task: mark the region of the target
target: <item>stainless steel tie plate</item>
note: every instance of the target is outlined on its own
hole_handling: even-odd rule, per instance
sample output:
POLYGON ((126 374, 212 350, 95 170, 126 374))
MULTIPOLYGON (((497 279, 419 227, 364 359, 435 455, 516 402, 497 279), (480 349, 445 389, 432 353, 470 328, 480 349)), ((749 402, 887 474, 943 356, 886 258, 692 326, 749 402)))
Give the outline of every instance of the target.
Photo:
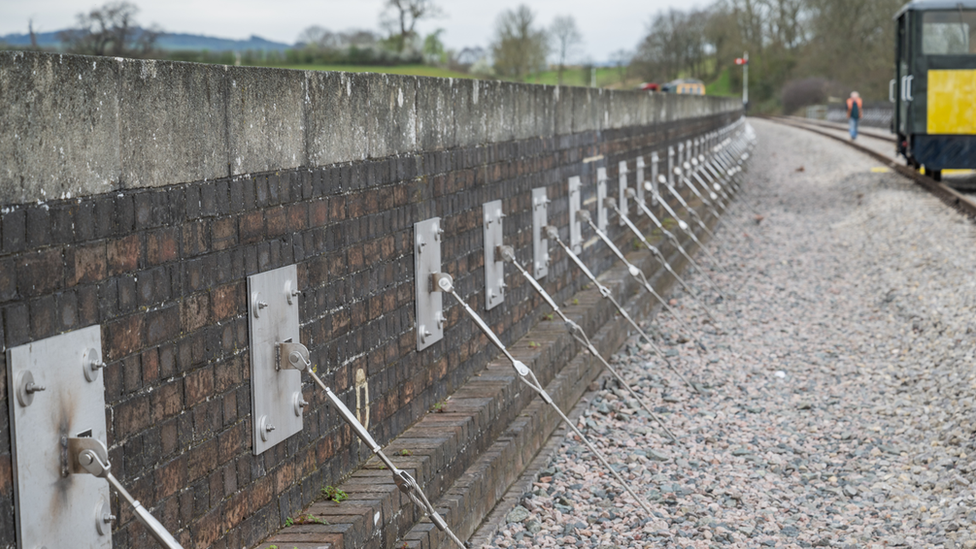
POLYGON ((248 277, 248 319, 250 343, 252 411, 253 454, 258 455, 303 429, 303 409, 301 371, 293 368, 280 368, 278 359, 283 343, 300 343, 299 299, 297 267, 292 265, 248 277))
POLYGON ((89 437, 102 441, 107 441, 106 416, 101 354, 101 331, 98 325, 12 348, 7 350, 8 398, 12 432, 15 508, 18 548, 23 549, 78 547, 105 549, 112 547, 111 524, 105 521, 109 513, 110 487, 104 479, 88 475, 71 474, 68 452, 68 438, 89 437))
POLYGON ((415 292, 416 316, 417 350, 420 351, 443 339, 443 315, 442 292, 432 290, 431 275, 441 272, 441 245, 443 232, 440 218, 436 217, 414 224, 415 292))
MULTIPOLYGON (((629 215, 628 201, 626 192, 627 186, 627 179, 628 169, 626 161, 620 161, 618 165, 619 176, 618 179, 618 196, 617 203, 620 210, 624 215, 629 215)), ((622 216, 618 216, 618 226, 625 226, 624 217, 622 216)))
POLYGON ((546 187, 532 189, 533 241, 533 271, 535 279, 540 279, 546 277, 548 273, 549 260, 548 241, 545 235, 545 228, 547 224, 547 214, 549 201, 546 187))
POLYGON ((669 146, 667 153, 667 180, 669 188, 674 186, 674 179, 673 172, 675 156, 675 151, 673 146, 669 146))
POLYGON ((650 185, 652 195, 651 197, 652 205, 656 206, 661 199, 660 194, 658 177, 660 160, 657 152, 653 152, 651 156, 651 178, 647 181, 650 185))
MULTIPOLYGON (((645 204, 645 191, 644 187, 645 177, 645 164, 643 156, 638 156, 636 160, 636 179, 635 183, 636 187, 636 199, 639 204, 645 204)), ((637 209, 637 216, 644 215, 642 210, 639 206, 637 209)))
POLYGON ((607 229, 608 217, 607 208, 605 204, 607 196, 607 175, 605 166, 597 169, 597 212, 598 221, 597 225, 600 230, 605 232, 607 229))
POLYGON ((581 209, 581 180, 579 176, 572 176, 568 181, 570 245, 574 253, 579 254, 582 252, 582 241, 581 223, 578 217, 578 213, 581 209))
POLYGON ((502 221, 504 217, 501 199, 483 204, 484 252, 485 280, 485 310, 490 310, 503 302, 505 293, 504 270, 504 262, 496 252, 497 247, 504 244, 502 221))

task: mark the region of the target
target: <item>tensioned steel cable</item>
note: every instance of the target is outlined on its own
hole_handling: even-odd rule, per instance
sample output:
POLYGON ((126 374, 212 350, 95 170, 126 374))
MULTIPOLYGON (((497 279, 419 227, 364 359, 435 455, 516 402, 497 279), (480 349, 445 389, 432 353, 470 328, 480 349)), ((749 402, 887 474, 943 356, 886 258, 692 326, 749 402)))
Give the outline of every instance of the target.
POLYGON ((689 337, 695 341, 702 349, 707 351, 707 347, 704 344, 695 334, 681 316, 669 305, 665 299, 656 292, 642 271, 628 261, 623 254, 607 235, 594 224, 588 211, 584 210, 580 210, 577 214, 581 220, 589 224, 598 236, 625 265, 630 275, 639 281, 646 290, 653 295, 662 306, 666 310, 672 315, 689 337))
POLYGON ((571 259, 598 289, 602 297, 609 300, 619 312, 651 347, 655 353, 668 367, 678 377, 695 392, 702 393, 697 384, 688 381, 682 373, 678 371, 665 354, 643 330, 620 303, 615 300, 610 289, 599 282, 595 275, 590 271, 575 252, 558 237, 558 229, 547 225, 546 230, 548 237, 558 243, 571 259))
POLYGON ((441 515, 436 511, 414 478, 404 470, 397 468, 371 436, 366 428, 360 423, 356 417, 319 377, 306 361, 307 369, 315 382, 326 394, 329 400, 339 412, 341 417, 345 420, 359 437, 370 449, 391 471, 396 485, 400 491, 408 496, 410 500, 427 514, 438 529, 447 534, 456 545, 463 549, 467 549, 466 545, 455 535, 441 515))
POLYGON ((605 457, 562 411, 555 403, 531 370, 523 363, 515 359, 497 336, 478 314, 456 293, 451 276, 441 272, 436 277, 435 287, 440 291, 452 295, 479 328, 500 351, 508 358, 521 381, 534 391, 559 415, 562 420, 599 460, 623 488, 644 510, 649 516, 653 514, 650 508, 633 490, 630 486, 609 463, 605 457))
MULTIPOLYGON (((678 167, 674 167, 674 173, 680 177, 692 191, 711 212, 716 220, 716 226, 721 227, 729 228, 728 224, 720 214, 717 208, 714 204, 719 202, 719 196, 709 189, 707 184, 703 181, 697 173, 691 169, 691 164, 687 162, 684 165, 684 170, 678 167), (685 173, 690 173, 697 181, 703 185, 705 194, 699 191, 695 184, 685 173)), ((725 233, 735 244, 741 244, 740 240, 734 236, 734 232, 730 230, 725 233)), ((724 206, 723 211, 728 211, 724 206)))
POLYGON ((698 175, 690 170, 691 164, 686 162, 683 169, 678 167, 674 168, 675 174, 678 175, 699 199, 711 212, 716 219, 718 223, 722 224, 721 215, 715 203, 719 197, 714 191, 710 191, 698 175), (695 183, 685 173, 690 173, 696 180, 704 186, 706 190, 706 194, 702 194, 695 183))
MULTIPOLYGON (((714 241, 715 235, 707 226, 699 216, 696 210, 687 203, 677 190, 667 184, 666 186, 669 192, 677 199, 679 203, 702 230, 706 232, 714 241)), ((680 168, 676 167, 675 166, 676 174, 680 171, 680 168)))
MULTIPOLYGON (((701 163, 695 158, 691 158, 691 164, 685 163, 685 171, 691 174, 694 179, 699 182, 702 187, 702 194, 707 194, 711 199, 711 203, 716 207, 712 209, 717 219, 717 224, 728 229, 728 237, 740 245, 744 244, 737 231, 741 231, 748 240, 753 240, 741 222, 736 222, 735 214, 742 213, 741 208, 736 206, 731 195, 727 194, 719 181, 712 176, 708 170, 708 165, 703 154, 701 163), (719 217, 715 208, 720 208, 727 216, 719 217), (706 179, 713 182, 711 187, 706 179)), ((752 211, 755 216, 759 214, 745 201, 741 201, 739 205, 743 204, 752 211)), ((695 185, 686 177, 685 179, 694 191, 695 185)), ((702 197, 703 202, 707 201, 702 197)))
POLYGON ((663 421, 644 400, 610 364, 598 351, 589 339, 582 327, 565 315, 545 289, 517 261, 514 254, 514 249, 510 246, 500 246, 499 251, 503 260, 512 263, 535 290, 564 322, 571 336, 585 348, 590 355, 598 359, 603 365, 659 425, 665 434, 674 442, 678 442, 677 438, 669 429, 663 421))
MULTIPOLYGON (((678 227, 694 241, 702 252, 716 265, 721 265, 717 259, 704 245, 698 238, 688 224, 683 220, 677 214, 663 198, 659 202, 677 223, 678 227)), ((674 195, 675 193, 667 183, 667 179, 663 174, 659 176, 659 183, 667 187, 674 195)))
POLYGON ((691 164, 694 168, 692 173, 701 184, 704 190, 709 192, 709 196, 713 198, 713 201, 725 211, 731 206, 733 198, 720 184, 716 182, 707 169, 704 155, 700 155, 699 158, 691 158, 691 164), (702 176, 714 182, 711 186, 702 176))
POLYGON ((658 261, 681 285, 688 293, 691 298, 700 306, 717 326, 718 322, 707 306, 696 294, 680 275, 676 273, 667 261, 663 254, 654 246, 648 242, 645 236, 617 206, 615 199, 611 198, 606 198, 605 203, 623 220, 625 224, 639 239, 658 261))
MULTIPOLYGON (((711 286, 725 299, 725 294, 696 261, 688 253, 673 234, 665 228, 663 224, 651 210, 642 202, 636 200, 636 194, 633 189, 627 188, 627 197, 635 200, 640 208, 651 220, 654 224, 671 243, 685 258, 688 262, 702 274, 707 283, 711 286)), ((724 272, 724 269, 720 266, 715 267, 724 272)))

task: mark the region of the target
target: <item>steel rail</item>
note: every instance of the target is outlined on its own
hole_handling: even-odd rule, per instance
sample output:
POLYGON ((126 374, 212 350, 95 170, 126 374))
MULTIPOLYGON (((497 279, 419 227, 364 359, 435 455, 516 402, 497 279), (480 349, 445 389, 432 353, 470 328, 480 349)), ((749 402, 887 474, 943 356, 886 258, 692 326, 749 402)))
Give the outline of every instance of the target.
POLYGON ((824 131, 780 117, 761 117, 767 120, 784 125, 801 129, 824 136, 844 144, 877 160, 886 164, 889 168, 910 179, 937 197, 949 206, 969 217, 976 219, 976 201, 962 194, 941 182, 937 182, 909 167, 903 166, 893 159, 864 146, 824 131))

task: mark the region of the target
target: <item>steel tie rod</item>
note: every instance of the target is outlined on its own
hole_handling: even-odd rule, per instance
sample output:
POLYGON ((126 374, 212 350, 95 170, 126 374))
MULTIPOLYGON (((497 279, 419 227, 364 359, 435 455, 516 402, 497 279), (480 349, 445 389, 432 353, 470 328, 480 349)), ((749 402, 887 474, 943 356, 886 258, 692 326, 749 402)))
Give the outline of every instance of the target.
POLYGON ((711 212, 713 216, 717 219, 718 223, 722 223, 719 208, 725 209, 719 202, 719 197, 715 192, 710 190, 707 185, 696 172, 691 169, 691 164, 687 162, 683 165, 683 169, 676 167, 675 171, 689 187, 692 191, 711 212), (698 187, 691 178, 695 180, 704 187, 705 193, 703 194, 698 187), (691 174, 691 177, 685 174, 691 174))
MULTIPOLYGON (((711 286, 726 300, 726 297, 724 293, 697 262, 688 253, 673 234, 668 230, 664 226, 654 213, 642 201, 637 201, 639 207, 651 220, 654 224, 662 233, 678 250, 686 259, 689 263, 699 271, 707 282, 711 286)), ((627 198, 636 199, 636 194, 633 189, 627 188, 627 198)), ((717 268, 722 269, 721 266, 716 265, 717 268)))
POLYGON ((692 158, 691 164, 694 168, 693 172, 702 185, 705 190, 709 191, 710 195, 722 209, 727 211, 733 200, 732 195, 728 194, 724 188, 719 184, 708 170, 704 155, 699 158, 692 158), (705 179, 713 182, 711 186, 705 179))
MULTIPOLYGON (((108 458, 108 450, 104 443, 97 439, 86 437, 78 437, 68 439, 68 453, 73 456, 71 461, 72 467, 77 467, 73 472, 90 474, 96 477, 106 479, 111 486, 133 510, 138 521, 146 527, 150 534, 159 544, 168 549, 182 549, 182 547, 157 519, 129 493, 111 471, 111 464, 108 458)), ((107 514, 96 518, 106 522, 114 521, 115 517, 107 514)))
MULTIPOLYGON (((668 184, 668 191, 677 199, 679 203, 688 213, 691 219, 693 219, 700 228, 704 231, 714 240, 716 235, 706 226, 695 209, 690 207, 690 206, 678 192, 668 184)), ((681 171, 679 167, 674 167, 675 174, 681 176, 681 171)))
MULTIPOLYGON (((723 219, 713 202, 713 199, 717 204, 719 196, 711 192, 707 185, 696 172, 691 170, 691 164, 686 162, 684 165, 684 170, 678 167, 674 167, 675 174, 679 176, 702 202, 705 206, 709 208, 715 218, 718 225, 728 228, 728 224, 723 219), (692 180, 685 173, 690 173, 697 181, 703 185, 706 194, 711 194, 710 198, 702 194, 692 180)), ((732 236, 732 232, 729 231, 728 235, 732 236)), ((728 211, 724 207, 722 211, 728 211)), ((736 239, 736 243, 740 242, 736 239)))
POLYGON ((646 238, 636 226, 632 222, 627 215, 620 211, 614 198, 608 197, 605 202, 624 222, 627 227, 633 232, 655 257, 665 268, 681 285, 688 293, 691 298, 700 305, 710 319, 717 324, 718 320, 714 317, 709 308, 696 294, 688 284, 675 272, 661 252, 654 246, 648 242, 646 238))
MULTIPOLYGON (((735 213, 733 209, 732 197, 728 195, 718 182, 713 183, 712 188, 704 178, 714 181, 717 180, 708 172, 706 161, 699 162, 693 157, 690 165, 686 163, 685 168, 703 187, 703 192, 709 194, 714 205, 721 208, 724 213, 731 214, 735 213)), ((733 230, 732 224, 734 223, 731 219, 727 222, 725 218, 718 217, 718 223, 729 230, 729 237, 733 236, 738 243, 742 243, 742 240, 735 234, 735 230, 742 230, 748 239, 752 241, 752 237, 745 231, 744 227, 738 226, 733 230)), ((754 214, 759 215, 747 202, 746 205, 754 214)))
POLYGON ((497 336, 484 321, 455 291, 452 278, 447 273, 437 273, 432 276, 435 282, 434 286, 435 290, 451 294, 466 313, 489 339, 506 357, 511 363, 521 381, 534 391, 559 415, 562 420, 584 443, 587 447, 599 460, 623 488, 650 517, 653 513, 647 503, 638 496, 630 486, 609 463, 605 457, 562 411, 555 403, 552 398, 542 386, 532 371, 523 363, 514 358, 497 336))
MULTIPOLYGON (((715 265, 721 265, 717 259, 704 245, 698 238, 688 224, 679 217, 663 197, 659 202, 677 223, 679 228, 693 240, 715 265)), ((669 189, 674 195, 674 192, 667 184, 667 179, 663 174, 659 176, 659 182, 669 189)), ((649 181, 647 186, 650 187, 649 181)))
POLYGON ((577 212, 580 219, 588 223, 598 236, 624 264, 627 268, 630 275, 639 281, 646 290, 654 296, 664 309, 668 311, 679 324, 687 333, 703 350, 707 350, 707 348, 681 316, 668 304, 666 300, 655 291, 641 270, 629 262, 616 245, 593 223, 588 211, 584 210, 577 212))
MULTIPOLYGON (((705 173, 712 182, 712 188, 723 193, 726 198, 726 203, 729 204, 732 202, 732 194, 726 193, 722 184, 723 178, 714 164, 717 164, 713 158, 709 160, 702 160, 701 163, 702 168, 705 173)), ((729 185, 729 191, 735 192, 735 188, 729 185)), ((703 154, 701 158, 705 158, 703 154)))
POLYGON ((559 316, 564 322, 571 336, 585 347, 588 353, 598 359, 604 366, 658 424, 672 442, 678 442, 677 438, 669 429, 664 422, 643 399, 627 382, 617 370, 611 366, 607 360, 601 355, 589 339, 582 327, 565 315, 545 289, 517 261, 514 254, 514 249, 510 246, 499 246, 500 256, 506 261, 512 263, 535 290, 559 316))
POLYGON ((358 436, 370 449, 391 471, 396 485, 400 491, 408 496, 413 503, 422 509, 429 516, 436 527, 447 535, 459 548, 466 549, 468 548, 451 530, 442 516, 438 513, 425 495, 416 481, 409 473, 395 466, 371 436, 368 431, 330 388, 326 386, 311 367, 306 367, 315 383, 326 393, 329 400, 339 412, 341 417, 346 421, 358 436))
POLYGON ((665 354, 643 330, 620 303, 614 299, 609 289, 598 281, 594 274, 590 271, 575 252, 558 237, 558 229, 548 225, 546 229, 548 238, 552 239, 560 245, 571 259, 598 289, 602 297, 609 300, 617 310, 649 345, 658 357, 667 365, 669 369, 694 391, 700 394, 702 392, 696 384, 688 381, 682 373, 678 371, 665 354))

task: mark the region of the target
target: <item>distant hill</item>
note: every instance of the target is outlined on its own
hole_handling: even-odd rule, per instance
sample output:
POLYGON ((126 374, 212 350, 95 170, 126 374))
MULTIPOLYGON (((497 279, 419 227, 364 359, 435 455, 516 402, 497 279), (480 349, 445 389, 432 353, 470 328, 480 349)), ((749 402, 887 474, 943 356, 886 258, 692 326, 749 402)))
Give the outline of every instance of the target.
MULTIPOLYGON (((157 38, 157 47, 164 50, 177 50, 242 51, 251 50, 282 51, 294 46, 268 40, 255 35, 245 40, 236 40, 184 33, 166 33, 157 38)), ((38 45, 45 48, 60 48, 61 44, 58 38, 58 34, 63 31, 54 31, 36 34, 38 45)), ((30 46, 30 35, 13 33, 0 37, 0 42, 13 46, 30 46)))

